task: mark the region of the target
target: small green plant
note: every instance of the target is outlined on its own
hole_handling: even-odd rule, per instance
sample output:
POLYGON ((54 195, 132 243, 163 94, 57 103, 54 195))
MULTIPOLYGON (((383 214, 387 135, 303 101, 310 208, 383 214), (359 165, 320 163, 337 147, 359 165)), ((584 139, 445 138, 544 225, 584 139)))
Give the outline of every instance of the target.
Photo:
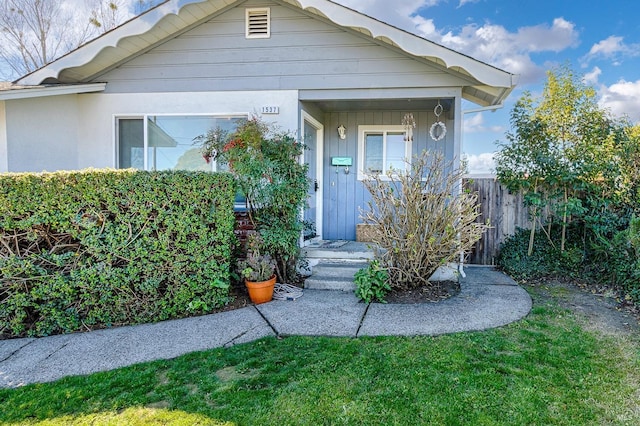
POLYGON ((387 271, 381 267, 378 260, 374 260, 369 264, 367 268, 360 269, 354 276, 354 280, 356 285, 356 291, 355 293, 357 297, 367 303, 374 301, 385 303, 385 295, 391 290, 391 286, 389 284, 389 276, 387 271))
POLYGON ((245 260, 239 262, 239 267, 242 277, 249 281, 258 282, 267 281, 273 277, 275 268, 275 263, 269 254, 262 255, 257 253, 253 253, 249 252, 245 260))

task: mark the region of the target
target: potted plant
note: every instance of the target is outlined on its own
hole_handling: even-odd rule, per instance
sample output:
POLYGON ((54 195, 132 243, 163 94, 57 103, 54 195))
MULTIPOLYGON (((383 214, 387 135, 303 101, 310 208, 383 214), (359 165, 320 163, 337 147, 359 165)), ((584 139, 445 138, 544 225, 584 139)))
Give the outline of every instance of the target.
POLYGON ((259 231, 261 240, 258 253, 268 253, 275 264, 275 271, 279 281, 286 284, 296 278, 296 265, 300 254, 299 239, 303 228, 300 212, 306 201, 308 189, 307 165, 301 164, 299 160, 304 151, 304 145, 287 132, 281 132, 272 125, 253 117, 243 122, 230 134, 218 128, 212 129, 194 139, 194 143, 198 145, 203 156, 215 160, 218 165, 226 166, 226 170, 235 177, 239 192, 244 199, 248 218, 253 228, 259 231))
POLYGON ((257 304, 264 303, 272 300, 276 277, 275 270, 276 264, 274 259, 268 254, 261 253, 259 246, 260 239, 259 234, 254 233, 249 236, 249 248, 246 259, 242 260, 238 262, 238 268, 240 275, 244 278, 246 286, 248 290, 250 299, 257 304))

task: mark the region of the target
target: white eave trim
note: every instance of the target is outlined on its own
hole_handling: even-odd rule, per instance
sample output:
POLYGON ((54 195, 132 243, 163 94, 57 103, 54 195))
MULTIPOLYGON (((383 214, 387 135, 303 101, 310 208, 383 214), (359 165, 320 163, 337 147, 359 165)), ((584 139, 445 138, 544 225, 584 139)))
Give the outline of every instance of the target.
POLYGON ((11 100, 32 98, 52 96, 99 92, 104 91, 107 83, 90 83, 92 84, 62 85, 40 86, 27 87, 19 86, 0 91, 0 100, 11 100))

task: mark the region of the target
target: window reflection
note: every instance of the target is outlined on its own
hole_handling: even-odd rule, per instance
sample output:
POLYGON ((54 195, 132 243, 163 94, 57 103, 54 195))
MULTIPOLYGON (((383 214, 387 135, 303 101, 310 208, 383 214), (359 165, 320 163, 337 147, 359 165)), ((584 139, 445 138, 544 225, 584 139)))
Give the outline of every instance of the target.
POLYGON ((200 153, 200 148, 193 143, 194 138, 205 133, 211 129, 219 128, 230 133, 234 132, 241 121, 246 120, 246 117, 182 116, 164 116, 157 115, 144 118, 124 118, 118 120, 118 156, 120 168, 127 168, 131 167, 143 170, 173 170, 212 171, 216 165, 207 163, 200 153), (146 127, 146 141, 145 138, 145 125, 146 127))

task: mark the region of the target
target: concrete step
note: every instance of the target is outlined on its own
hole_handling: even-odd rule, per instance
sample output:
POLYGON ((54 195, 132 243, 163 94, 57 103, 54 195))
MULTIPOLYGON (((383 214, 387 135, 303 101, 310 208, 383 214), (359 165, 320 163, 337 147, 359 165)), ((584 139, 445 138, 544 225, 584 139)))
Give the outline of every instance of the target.
POLYGON ((368 266, 368 263, 359 261, 349 262, 331 262, 323 261, 313 267, 313 276, 322 277, 326 277, 347 278, 352 279, 355 273, 359 270, 368 266))
POLYGON ((329 290, 350 292, 354 292, 356 288, 353 279, 348 279, 337 277, 320 277, 312 276, 305 280, 304 289, 323 290, 329 290))
POLYGON ((374 258, 373 252, 369 251, 342 251, 328 250, 313 248, 315 249, 303 249, 303 253, 306 258, 313 259, 323 259, 346 260, 369 260, 374 258))
POLYGON ((355 273, 359 270, 367 266, 367 262, 357 261, 347 261, 343 260, 339 262, 324 259, 312 268, 313 274, 305 280, 304 288, 319 290, 328 290, 355 291, 355 285, 353 279, 355 273))
POLYGON ((302 252, 303 256, 310 260, 324 260, 322 259, 331 260, 362 261, 365 261, 373 259, 373 250, 371 250, 367 244, 351 241, 337 248, 317 247, 303 247, 302 252))

